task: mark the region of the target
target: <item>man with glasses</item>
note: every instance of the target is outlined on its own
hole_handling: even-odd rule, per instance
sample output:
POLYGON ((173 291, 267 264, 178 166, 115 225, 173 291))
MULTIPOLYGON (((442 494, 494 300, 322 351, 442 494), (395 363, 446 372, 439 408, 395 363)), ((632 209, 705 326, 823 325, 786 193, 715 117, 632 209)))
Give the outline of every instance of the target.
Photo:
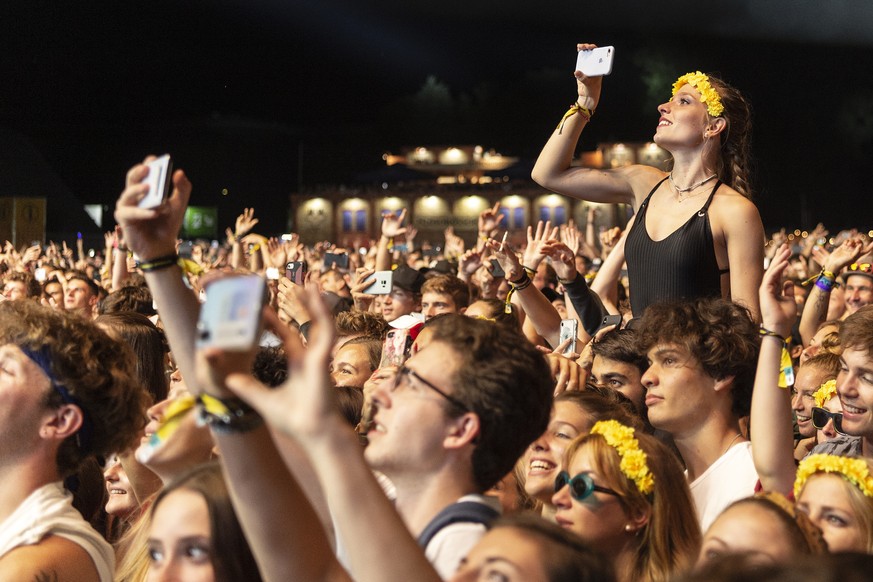
POLYGON ((701 528, 704 532, 722 510, 734 501, 753 494, 758 480, 749 443, 740 430, 740 418, 749 415, 759 344, 758 331, 747 310, 733 302, 717 298, 703 298, 690 301, 659 303, 648 306, 638 330, 639 348, 647 354, 650 366, 642 376, 649 421, 653 427, 670 434, 683 460, 701 528))

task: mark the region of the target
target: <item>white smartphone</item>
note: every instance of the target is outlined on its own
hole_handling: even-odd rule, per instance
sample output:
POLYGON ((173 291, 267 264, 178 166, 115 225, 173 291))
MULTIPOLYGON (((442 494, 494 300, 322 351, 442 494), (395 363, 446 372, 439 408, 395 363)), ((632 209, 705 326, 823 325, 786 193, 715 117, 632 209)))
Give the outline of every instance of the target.
POLYGON ((578 321, 575 319, 563 319, 560 323, 560 327, 559 344, 564 342, 565 340, 570 339, 570 343, 564 351, 563 354, 567 355, 576 352, 576 344, 578 332, 578 321))
POLYGON ((137 205, 141 208, 154 208, 158 206, 170 195, 172 171, 172 164, 170 156, 168 154, 158 158, 147 164, 149 172, 144 181, 149 185, 149 189, 145 196, 137 205))
POLYGON ((577 55, 576 70, 581 71, 586 77, 592 77, 608 75, 611 73, 614 54, 614 46, 607 46, 588 50, 579 51, 577 55))
POLYGON ((377 271, 374 275, 376 281, 363 291, 365 294, 380 295, 386 295, 391 293, 393 285, 393 271, 377 271))
POLYGON ((217 280, 206 287, 206 300, 201 308, 197 325, 197 349, 212 347, 233 351, 243 351, 251 349, 259 339, 262 318, 261 313, 266 295, 265 280, 257 275, 232 276, 217 280))

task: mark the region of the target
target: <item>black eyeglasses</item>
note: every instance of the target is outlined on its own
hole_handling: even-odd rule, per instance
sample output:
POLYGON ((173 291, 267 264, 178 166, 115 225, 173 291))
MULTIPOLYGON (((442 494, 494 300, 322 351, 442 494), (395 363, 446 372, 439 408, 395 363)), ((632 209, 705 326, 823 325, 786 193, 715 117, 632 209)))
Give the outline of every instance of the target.
POLYGON ((613 490, 596 485, 588 473, 581 473, 571 478, 569 474, 565 471, 561 471, 555 479, 555 493, 559 492, 564 486, 569 485, 572 498, 580 502, 589 497, 593 492, 597 491, 615 496, 619 496, 619 494, 613 490))
POLYGON ((812 420, 813 426, 817 429, 824 429, 828 422, 832 420, 835 430, 839 433, 844 435, 847 434, 843 431, 842 426, 843 415, 841 412, 833 413, 821 407, 812 407, 812 420))
POLYGON ((457 399, 453 397, 424 378, 408 367, 404 365, 398 369, 394 384, 392 388, 392 392, 396 390, 405 377, 411 377, 440 395, 456 407, 465 412, 469 411, 469 407, 457 399))

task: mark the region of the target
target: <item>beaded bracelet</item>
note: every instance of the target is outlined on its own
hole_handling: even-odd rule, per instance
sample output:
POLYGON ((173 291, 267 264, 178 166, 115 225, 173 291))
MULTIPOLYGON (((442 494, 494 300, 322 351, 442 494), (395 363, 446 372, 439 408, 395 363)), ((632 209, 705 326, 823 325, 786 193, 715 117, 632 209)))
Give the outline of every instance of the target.
POLYGON ((251 407, 239 398, 232 398, 222 399, 206 394, 201 394, 197 400, 198 421, 219 433, 240 433, 252 430, 263 424, 263 418, 251 407))
POLYGON ((583 118, 585 122, 589 122, 593 115, 594 111, 587 108, 579 104, 577 99, 577 101, 573 103, 569 109, 564 115, 557 128, 559 135, 562 134, 563 126, 568 118, 577 113, 583 118))
POLYGON ((172 254, 160 257, 147 261, 141 261, 137 263, 137 266, 142 272, 147 273, 167 268, 177 264, 179 260, 179 256, 176 252, 172 254))

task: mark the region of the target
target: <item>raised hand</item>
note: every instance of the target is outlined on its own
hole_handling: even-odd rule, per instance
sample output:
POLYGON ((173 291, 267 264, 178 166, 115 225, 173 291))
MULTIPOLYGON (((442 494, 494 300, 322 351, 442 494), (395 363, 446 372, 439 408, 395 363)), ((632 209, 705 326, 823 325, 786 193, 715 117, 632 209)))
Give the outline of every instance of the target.
POLYGON ((782 282, 782 276, 788 265, 788 261, 791 255, 791 250, 788 244, 783 244, 777 250, 764 276, 759 290, 759 294, 762 322, 763 327, 778 334, 783 337, 789 337, 795 320, 797 316, 797 305, 795 301, 793 283, 789 281, 782 282))
POLYGON ((527 245, 522 260, 525 267, 535 270, 545 257, 542 249, 547 240, 556 240, 558 235, 558 227, 552 228, 549 220, 544 223, 538 220, 537 226, 535 232, 530 225, 527 230, 527 245))
POLYGON ((566 281, 572 281, 576 279, 577 275, 577 271, 575 263, 575 253, 566 245, 557 241, 552 240, 545 243, 542 247, 542 252, 552 259, 552 265, 559 279, 566 281))
POLYGON ((500 211, 500 204, 498 201, 493 207, 482 212, 480 214, 478 218, 478 231, 480 237, 492 237, 504 218, 504 215, 500 211))
MULTIPOLYGON (((148 167, 144 164, 139 164, 130 169, 127 174, 125 188, 116 204, 115 219, 123 229, 128 247, 142 260, 148 260, 170 255, 175 252, 176 239, 180 230, 192 188, 191 184, 182 170, 176 170, 172 175, 173 190, 171 196, 158 206, 150 209, 138 208, 137 203, 145 196, 149 186, 143 182, 148 173, 148 167)), ((144 162, 152 161, 155 156, 149 156, 144 162)), ((65 257, 68 250, 64 244, 65 257)))
POLYGON ((254 217, 254 208, 245 208, 242 214, 238 216, 235 223, 234 238, 239 239, 247 234, 258 224, 259 220, 254 217))
MULTIPOLYGON (((587 77, 580 71, 575 71, 574 76, 577 82, 578 103, 592 111, 595 110, 599 102, 602 86, 602 76, 591 77, 587 77)), ((598 45, 586 43, 579 43, 577 46, 577 51, 595 49, 598 45)))
POLYGON ((581 233, 576 226, 574 221, 570 220, 567 225, 560 228, 559 233, 561 242, 565 244, 570 249, 574 256, 578 254, 580 250, 583 238, 581 233))
POLYGON ((389 238, 397 237, 405 234, 407 229, 402 227, 403 222, 405 219, 408 211, 404 208, 399 213, 395 212, 388 212, 383 217, 381 229, 382 231, 382 236, 389 238))

